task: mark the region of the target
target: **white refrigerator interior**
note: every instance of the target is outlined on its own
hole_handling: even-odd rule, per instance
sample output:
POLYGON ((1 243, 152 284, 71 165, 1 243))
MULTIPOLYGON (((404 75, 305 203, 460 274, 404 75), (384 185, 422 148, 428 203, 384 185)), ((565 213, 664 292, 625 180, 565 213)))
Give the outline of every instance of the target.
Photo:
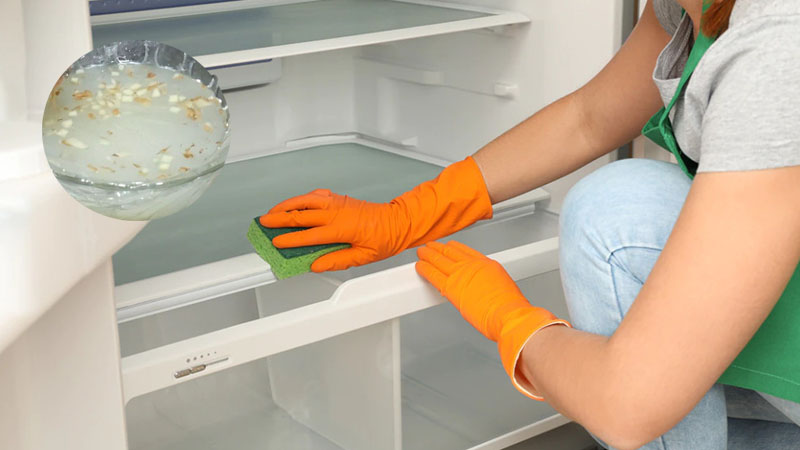
MULTIPOLYGON (((541 108, 583 84, 610 59, 622 39, 623 1, 564 0, 374 0, 234 1, 182 0, 4 0, 0 17, 4 62, 0 70, 0 246, 6 252, 0 278, 0 449, 368 449, 502 449, 568 422, 545 404, 531 401, 514 391, 502 369, 495 346, 470 327, 449 304, 415 274, 413 249, 382 262, 346 271, 277 281, 244 237, 250 221, 282 199, 321 187, 371 201, 386 201, 437 174, 448 163, 462 159, 541 108), (194 205, 172 216, 145 224, 107 219, 84 208, 62 191, 44 162, 39 126, 45 99, 62 70, 91 47, 123 39, 155 39, 188 51, 219 76, 231 112, 232 144, 227 164, 214 184, 194 205)), ((565 193, 582 175, 610 160, 606 156, 573 175, 494 207, 495 217, 452 236, 501 261, 534 303, 566 316, 558 272, 558 212, 565 193)))

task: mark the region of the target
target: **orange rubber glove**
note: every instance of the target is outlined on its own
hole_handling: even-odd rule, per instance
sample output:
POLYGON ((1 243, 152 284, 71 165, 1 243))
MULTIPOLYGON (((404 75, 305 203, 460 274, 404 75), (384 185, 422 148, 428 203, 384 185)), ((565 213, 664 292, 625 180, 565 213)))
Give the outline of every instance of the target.
POLYGON ((461 313, 464 318, 490 340, 497 342, 502 363, 514 386, 521 392, 531 398, 538 400, 543 399, 521 373, 518 367, 518 360, 524 346, 535 333, 548 326, 557 325, 571 326, 568 322, 558 318, 547 310, 533 306, 528 302, 514 282, 500 264, 463 244, 451 240, 447 245, 432 241, 417 251, 420 260, 416 265, 417 272, 435 286, 461 313))
POLYGON ((284 248, 336 243, 350 243, 351 247, 319 257, 311 266, 312 271, 340 270, 385 259, 404 250, 453 233, 479 220, 492 217, 492 206, 486 186, 479 168, 472 157, 446 167, 436 179, 424 183, 388 203, 372 203, 332 193, 328 190, 318 190, 280 203, 259 219, 264 227, 312 227, 307 230, 282 235, 273 239, 273 246, 284 248))

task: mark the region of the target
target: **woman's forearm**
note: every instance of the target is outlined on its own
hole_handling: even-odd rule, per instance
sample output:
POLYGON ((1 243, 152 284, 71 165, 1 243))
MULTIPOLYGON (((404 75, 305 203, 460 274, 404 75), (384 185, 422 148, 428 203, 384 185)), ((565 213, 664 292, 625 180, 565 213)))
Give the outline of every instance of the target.
POLYGON ((598 75, 580 89, 546 107, 496 139, 477 152, 474 157, 482 171, 491 199, 495 203, 511 198, 560 178, 601 156, 629 142, 638 135, 646 121, 662 106, 660 94, 652 81, 652 73, 658 55, 670 38, 655 18, 652 5, 648 4, 637 26, 623 47, 598 75))
POLYGON ((516 196, 557 179, 585 165, 608 151, 591 148, 586 139, 576 92, 555 102, 502 135, 487 145, 474 155, 475 160, 482 170, 493 204, 516 196))
POLYGON ((535 388, 556 410, 580 423, 599 438, 616 449, 636 449, 658 436, 656 430, 662 426, 658 423, 650 423, 646 410, 636 405, 652 401, 636 387, 641 384, 630 378, 643 377, 640 368, 617 349, 608 337, 584 332, 565 327, 556 326, 543 329, 524 347, 519 368, 526 380, 536 380, 535 388))
POLYGON ((554 326, 539 331, 523 348, 519 368, 525 380, 532 380, 536 391, 543 395, 554 408, 566 416, 580 423, 596 435, 608 443, 609 438, 623 433, 615 433, 616 419, 626 420, 623 413, 619 408, 620 403, 616 397, 618 391, 613 387, 619 379, 620 371, 616 366, 610 349, 608 337, 579 331, 571 328, 554 326))

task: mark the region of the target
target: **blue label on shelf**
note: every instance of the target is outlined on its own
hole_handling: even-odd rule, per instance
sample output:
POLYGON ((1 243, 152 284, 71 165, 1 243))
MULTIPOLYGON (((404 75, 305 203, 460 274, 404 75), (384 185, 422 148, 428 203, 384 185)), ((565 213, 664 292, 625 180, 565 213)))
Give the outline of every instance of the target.
POLYGON ((90 15, 98 15, 127 12, 148 10, 155 9, 197 5, 235 1, 240 0, 89 0, 90 15))

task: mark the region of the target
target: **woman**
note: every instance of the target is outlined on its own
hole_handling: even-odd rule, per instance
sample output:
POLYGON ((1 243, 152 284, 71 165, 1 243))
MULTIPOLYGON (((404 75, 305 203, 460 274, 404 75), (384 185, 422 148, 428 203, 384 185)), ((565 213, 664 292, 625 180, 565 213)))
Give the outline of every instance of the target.
POLYGON ((367 203, 321 190, 283 202, 260 219, 266 227, 300 226, 313 228, 274 239, 279 248, 346 241, 353 246, 317 259, 313 271, 337 270, 382 259, 420 244, 418 272, 449 298, 467 320, 498 345, 504 366, 516 388, 532 398, 545 399, 559 411, 579 422, 610 448, 685 449, 763 448, 797 448, 800 433, 800 306, 800 61, 800 0, 651 0, 633 34, 612 61, 586 86, 545 108, 465 160, 449 166, 436 178, 386 204, 367 203), (491 206, 565 175, 636 137, 646 124, 645 134, 675 153, 680 165, 644 160, 628 160, 610 164, 578 183, 567 197, 562 214, 561 272, 574 327, 528 302, 500 265, 462 244, 433 241, 492 215, 491 206))

